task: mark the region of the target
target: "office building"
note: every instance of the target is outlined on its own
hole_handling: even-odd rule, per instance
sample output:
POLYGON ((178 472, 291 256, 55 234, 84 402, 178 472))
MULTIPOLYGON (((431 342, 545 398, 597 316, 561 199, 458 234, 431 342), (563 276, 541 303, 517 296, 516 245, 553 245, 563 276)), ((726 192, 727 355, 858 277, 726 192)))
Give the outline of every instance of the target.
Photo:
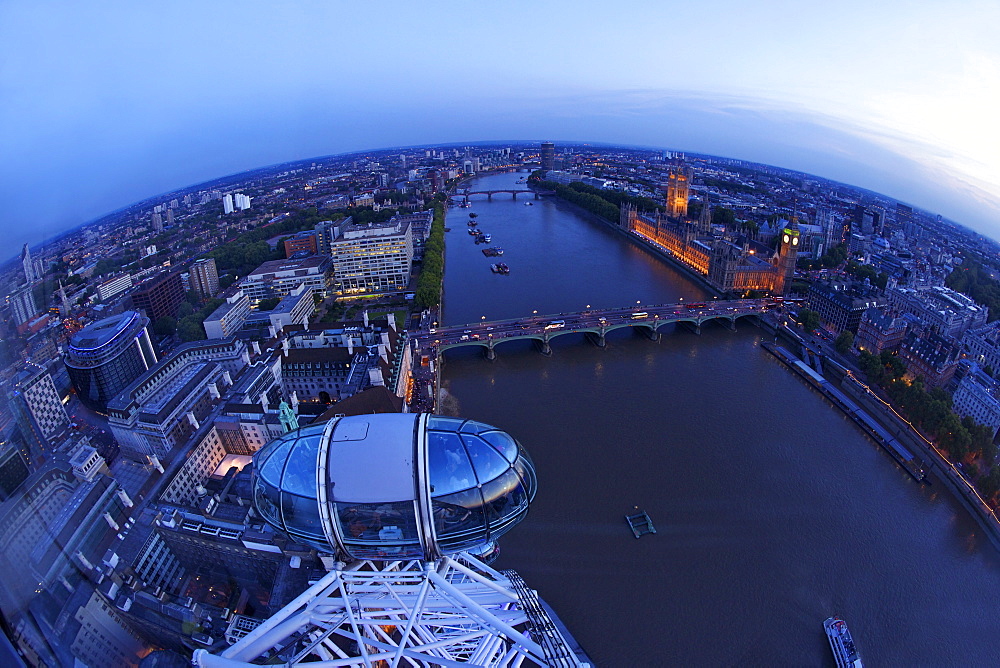
POLYGON ((32 363, 26 363, 22 369, 14 378, 7 394, 11 409, 20 428, 21 434, 27 443, 35 460, 48 456, 70 430, 70 420, 50 375, 41 367, 32 363))
POLYGON ((333 285, 333 266, 329 257, 313 256, 299 260, 278 260, 265 262, 240 281, 240 287, 254 306, 263 299, 276 297, 283 298, 300 285, 305 285, 323 298, 327 296, 333 285))
POLYGON ((284 250, 286 258, 291 258, 295 253, 304 252, 310 255, 316 255, 319 251, 317 241, 316 232, 301 232, 284 240, 284 250))
POLYGON ((906 363, 907 369, 905 377, 908 381, 914 381, 922 377, 928 390, 945 387, 951 380, 957 368, 961 352, 959 347, 952 338, 944 336, 933 331, 923 332, 909 331, 900 347, 899 356, 906 363))
POLYGON ((553 142, 542 142, 540 149, 540 154, 541 170, 550 170, 554 169, 555 157, 555 150, 553 142))
POLYGON ((179 272, 164 272, 157 276, 153 276, 139 284, 130 295, 133 310, 142 310, 152 323, 164 317, 176 317, 178 309, 185 296, 183 282, 179 272))
POLYGON ((26 454, 21 447, 9 440, 0 439, 0 502, 5 501, 13 496, 21 485, 28 477, 31 472, 26 454))
POLYGON ((281 359, 282 384, 286 394, 294 394, 301 400, 327 403, 359 394, 370 387, 385 386, 396 396, 404 396, 411 365, 410 352, 406 337, 395 329, 394 320, 390 319, 369 323, 366 316, 361 322, 346 323, 339 327, 288 328, 281 359))
POLYGON ((412 227, 407 219, 399 218, 387 222, 364 225, 353 223, 336 228, 336 234, 330 243, 330 255, 338 293, 346 295, 369 293, 378 293, 405 290, 409 284, 414 254, 412 227))
POLYGON ((126 273, 106 280, 97 286, 97 295, 99 300, 103 302, 131 288, 133 285, 132 275, 126 273))
POLYGON ((113 399, 108 402, 108 419, 110 428, 120 446, 136 454, 163 456, 186 443, 199 429, 214 407, 218 405, 225 390, 232 385, 232 379, 249 365, 249 353, 244 343, 232 339, 194 342, 183 344, 127 386, 113 399))
POLYGON ((198 294, 202 299, 211 299, 219 290, 219 282, 215 259, 213 258, 202 258, 195 261, 192 265, 189 271, 189 278, 190 288, 198 294))
POLYGON ((879 308, 869 308, 862 315, 854 340, 854 346, 859 350, 864 350, 876 355, 886 350, 894 352, 899 348, 908 330, 908 323, 904 318, 879 308))
POLYGON ((203 325, 208 339, 224 339, 234 336, 240 331, 251 312, 249 300, 243 290, 237 290, 235 294, 226 297, 226 301, 222 304, 209 316, 204 320, 203 325))
POLYGON ((128 385, 154 365, 157 361, 147 330, 149 319, 134 311, 125 312, 99 321, 74 334, 69 341, 64 359, 71 381, 81 401, 90 408, 103 413, 107 410, 107 404, 128 385))
POLYGON ((921 289, 897 287, 886 291, 886 297, 890 306, 903 313, 909 313, 915 316, 926 325, 942 335, 959 338, 968 330, 981 327, 986 324, 988 317, 988 308, 979 305, 968 296, 942 286, 935 286, 921 289))
POLYGON ((824 327, 837 334, 847 331, 857 334, 864 314, 870 309, 879 309, 885 305, 885 300, 873 294, 871 290, 841 282, 832 281, 827 283, 814 283, 810 285, 808 296, 810 308, 818 313, 824 327))

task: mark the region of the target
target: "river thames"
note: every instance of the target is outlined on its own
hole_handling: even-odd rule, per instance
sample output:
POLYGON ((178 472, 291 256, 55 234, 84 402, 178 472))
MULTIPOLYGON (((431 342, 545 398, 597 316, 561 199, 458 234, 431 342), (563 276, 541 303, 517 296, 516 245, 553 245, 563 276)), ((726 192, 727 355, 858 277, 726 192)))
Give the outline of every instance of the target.
MULTIPOLYGON (((523 341, 497 345, 497 360, 487 362, 479 349, 448 351, 443 369, 444 412, 481 420, 509 431, 526 446, 538 467, 539 493, 526 520, 502 539, 498 568, 514 568, 548 601, 599 666, 666 665, 834 665, 821 623, 834 613, 847 619, 866 665, 996 665, 999 661, 1000 557, 957 501, 940 485, 918 485, 841 413, 760 347, 763 332, 745 322, 734 332, 717 325, 703 326, 701 336, 678 327, 655 342, 628 330, 613 331, 604 350, 573 334, 554 339, 550 358, 523 341), (623 518, 635 505, 649 512, 658 533, 635 540, 623 518)), ((702 290, 689 279, 615 231, 559 201, 501 194, 491 202, 474 198, 472 208, 452 208, 448 216, 444 322, 451 324, 607 307, 705 298, 702 290), (510 276, 495 275, 465 229, 470 211, 503 249, 510 276)), ((522 188, 523 173, 481 177, 470 184, 472 189, 522 188)))

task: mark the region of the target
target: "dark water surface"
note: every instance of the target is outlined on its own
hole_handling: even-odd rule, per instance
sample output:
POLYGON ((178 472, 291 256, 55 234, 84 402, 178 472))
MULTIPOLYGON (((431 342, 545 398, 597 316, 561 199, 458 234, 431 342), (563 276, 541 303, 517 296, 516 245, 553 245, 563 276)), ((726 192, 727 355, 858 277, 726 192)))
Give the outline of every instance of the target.
MULTIPOLYGON (((919 486, 848 420, 759 346, 762 332, 744 323, 737 332, 707 325, 700 336, 679 328, 655 342, 625 330, 612 332, 603 351, 575 334, 554 339, 552 357, 544 357, 526 343, 498 344, 494 363, 470 348, 449 352, 443 369, 448 411, 505 428, 525 444, 538 467, 539 493, 527 519, 503 539, 499 568, 515 568, 554 608, 598 665, 834 665, 822 628, 822 620, 834 613, 847 619, 867 665, 1000 666, 1000 557, 961 507, 940 485, 919 486), (650 513, 658 533, 635 541, 623 518, 636 505, 650 513)), ((444 320, 453 323, 599 307, 703 298, 701 289, 626 239, 557 202, 499 197, 449 211, 444 320), (469 211, 505 250, 511 276, 495 276, 465 230, 469 211)), ((479 178, 475 188, 512 187, 521 174, 479 178)))

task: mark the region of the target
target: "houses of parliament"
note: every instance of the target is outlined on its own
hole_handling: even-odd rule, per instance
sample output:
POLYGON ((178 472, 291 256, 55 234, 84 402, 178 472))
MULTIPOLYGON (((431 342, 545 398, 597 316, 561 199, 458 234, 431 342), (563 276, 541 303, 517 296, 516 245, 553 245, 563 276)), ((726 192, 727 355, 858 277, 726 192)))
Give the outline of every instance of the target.
POLYGON ((799 232, 795 218, 782 232, 775 249, 728 230, 722 235, 712 232, 711 209, 706 196, 698 219, 688 218, 688 202, 692 173, 688 166, 679 163, 670 166, 665 199, 665 212, 640 212, 632 205, 622 204, 620 216, 620 226, 668 254, 704 278, 720 291, 737 296, 744 295, 752 291, 781 295, 789 292, 795 267, 799 241, 799 232))

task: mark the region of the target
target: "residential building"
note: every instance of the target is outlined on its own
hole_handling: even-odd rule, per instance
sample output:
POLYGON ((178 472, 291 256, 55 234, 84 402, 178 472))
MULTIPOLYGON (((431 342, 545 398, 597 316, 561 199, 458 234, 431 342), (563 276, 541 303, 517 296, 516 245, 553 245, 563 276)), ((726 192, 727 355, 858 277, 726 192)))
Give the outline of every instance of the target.
POLYGON ((876 355, 886 350, 894 352, 898 349, 908 330, 908 325, 905 319, 884 309, 874 307, 863 311, 854 340, 854 346, 859 350, 864 350, 876 355))
POLYGON ((962 339, 962 343, 968 354, 977 364, 994 372, 1000 372, 1000 320, 996 320, 981 327, 972 328, 966 331, 962 339))
POLYGON ((931 331, 920 334, 912 330, 906 337, 900 347, 899 356, 907 365, 906 378, 911 381, 922 377, 928 390, 946 386, 954 374, 960 357, 960 348, 952 339, 931 331))
POLYGON ((215 296, 219 290, 219 281, 215 258, 202 258, 195 261, 190 268, 189 273, 189 278, 190 286, 202 299, 209 299, 215 296))
POLYGON ((231 194, 226 193, 223 198, 224 214, 230 214, 234 212, 233 198, 231 194))

